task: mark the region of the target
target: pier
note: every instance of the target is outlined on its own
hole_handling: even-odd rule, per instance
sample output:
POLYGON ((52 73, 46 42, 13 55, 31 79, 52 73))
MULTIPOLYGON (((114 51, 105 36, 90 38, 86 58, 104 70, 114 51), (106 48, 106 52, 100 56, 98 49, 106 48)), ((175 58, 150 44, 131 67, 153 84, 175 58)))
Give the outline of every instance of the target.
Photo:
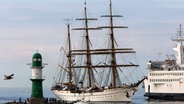
MULTIPOLYGON (((66 103, 68 102, 58 100, 54 98, 46 98, 42 100, 44 101, 42 102, 35 102, 35 104, 72 104, 74 103, 66 103), (43 102, 44 102, 45 103, 43 103, 43 102)), ((14 100, 15 101, 4 103, 7 104, 30 104, 30 102, 28 98, 27 100, 23 101, 21 101, 21 100, 17 102, 14 100)))

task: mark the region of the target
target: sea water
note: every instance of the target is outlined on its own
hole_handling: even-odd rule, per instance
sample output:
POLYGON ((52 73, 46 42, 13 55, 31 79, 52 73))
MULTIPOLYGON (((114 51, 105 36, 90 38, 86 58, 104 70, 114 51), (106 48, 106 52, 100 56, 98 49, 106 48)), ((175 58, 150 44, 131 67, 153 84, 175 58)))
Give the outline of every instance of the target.
MULTIPOLYGON (((3 104, 7 102, 13 102, 15 100, 17 103, 19 100, 24 101, 31 96, 31 88, 0 88, 0 104, 3 104)), ((180 101, 168 101, 154 100, 148 101, 147 98, 144 97, 144 89, 143 89, 140 87, 133 97, 131 103, 107 103, 110 104, 183 104, 184 102, 180 101)), ((50 89, 51 88, 44 88, 43 90, 43 94, 45 98, 56 98, 52 93, 50 89)), ((92 104, 94 103, 89 103, 92 104)), ((105 102, 104 104, 106 104, 105 102)))
MULTIPOLYGON (((29 97, 30 99, 31 93, 31 88, 0 88, 0 104, 3 104, 7 102, 11 102, 15 101, 18 102, 19 100, 24 101, 28 99, 29 97)), ((51 88, 43 88, 43 94, 45 98, 56 98, 52 93, 50 89, 51 88)))

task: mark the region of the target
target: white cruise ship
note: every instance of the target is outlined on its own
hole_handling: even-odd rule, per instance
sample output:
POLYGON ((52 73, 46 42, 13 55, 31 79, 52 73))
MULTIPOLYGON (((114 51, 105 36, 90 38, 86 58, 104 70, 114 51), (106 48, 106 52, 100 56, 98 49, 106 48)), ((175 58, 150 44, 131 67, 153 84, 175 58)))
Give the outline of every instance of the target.
POLYGON ((169 58, 163 61, 149 61, 148 64, 148 74, 147 78, 144 82, 145 92, 145 96, 149 97, 151 99, 167 99, 184 100, 184 48, 182 43, 184 40, 183 36, 182 25, 180 25, 178 32, 176 37, 172 38, 172 41, 175 41, 177 44, 175 48, 172 49, 175 51, 176 51, 176 56, 168 57, 169 58))

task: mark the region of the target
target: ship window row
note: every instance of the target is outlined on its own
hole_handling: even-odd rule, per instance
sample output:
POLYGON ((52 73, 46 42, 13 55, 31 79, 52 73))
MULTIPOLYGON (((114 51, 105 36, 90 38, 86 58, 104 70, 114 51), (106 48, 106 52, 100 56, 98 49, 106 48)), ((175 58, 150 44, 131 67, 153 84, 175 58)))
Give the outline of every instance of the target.
POLYGON ((184 73, 150 73, 150 76, 161 76, 168 75, 179 76, 183 76, 184 74, 184 73))
POLYGON ((150 82, 168 82, 179 81, 179 79, 150 79, 150 82))
MULTIPOLYGON (((115 97, 117 95, 110 95, 108 96, 102 96, 90 97, 91 99, 104 98, 112 98, 114 96, 115 97)), ((63 97, 63 99, 74 99, 74 97, 63 97)))

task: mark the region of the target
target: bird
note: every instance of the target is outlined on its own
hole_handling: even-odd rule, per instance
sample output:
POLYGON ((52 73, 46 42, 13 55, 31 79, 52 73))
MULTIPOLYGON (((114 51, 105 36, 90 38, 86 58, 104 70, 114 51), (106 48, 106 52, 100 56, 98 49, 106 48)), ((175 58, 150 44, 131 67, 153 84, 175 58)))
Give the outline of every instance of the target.
POLYGON ((4 75, 5 79, 3 80, 8 80, 13 79, 14 74, 9 75, 7 76, 8 75, 4 75))

